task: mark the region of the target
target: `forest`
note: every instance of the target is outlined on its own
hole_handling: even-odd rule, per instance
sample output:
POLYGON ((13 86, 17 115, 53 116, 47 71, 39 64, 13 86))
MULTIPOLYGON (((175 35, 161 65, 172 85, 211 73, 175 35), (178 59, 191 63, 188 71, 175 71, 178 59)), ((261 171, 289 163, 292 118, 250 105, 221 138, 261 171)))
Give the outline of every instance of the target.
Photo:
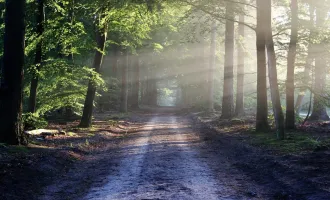
POLYGON ((119 0, 0 0, 0 192, 0 199, 63 199, 63 195, 70 199, 297 199, 330 199, 330 179, 328 173, 330 166, 330 119, 328 114, 330 101, 329 67, 330 61, 330 0, 119 0), (27 194, 17 194, 22 190, 27 194))

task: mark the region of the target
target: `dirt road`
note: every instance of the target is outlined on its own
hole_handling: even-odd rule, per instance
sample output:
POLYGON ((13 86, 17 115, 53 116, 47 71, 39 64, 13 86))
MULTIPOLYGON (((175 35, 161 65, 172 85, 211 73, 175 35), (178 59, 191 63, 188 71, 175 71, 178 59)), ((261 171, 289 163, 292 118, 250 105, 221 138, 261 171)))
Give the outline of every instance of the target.
MULTIPOLYGON (((98 200, 105 199, 189 199, 234 199, 234 191, 227 193, 231 190, 230 186, 222 185, 204 160, 208 158, 200 156, 197 146, 200 140, 188 126, 189 125, 179 121, 178 117, 172 116, 158 116, 153 118, 146 126, 146 130, 140 133, 139 137, 131 144, 122 148, 122 159, 117 167, 110 170, 116 172, 108 176, 109 182, 105 185, 100 187, 92 188, 89 193, 84 199, 98 200), (226 195, 222 197, 221 192, 227 190, 226 195)), ((221 181, 227 182, 225 179, 221 181)))
POLYGON ((135 133, 129 134, 119 141, 114 142, 106 151, 91 155, 83 163, 79 163, 65 175, 60 177, 51 185, 47 187, 40 198, 46 200, 55 199, 110 200, 114 199, 123 200, 164 199, 193 199, 221 200, 250 199, 321 199, 319 198, 310 198, 296 197, 285 194, 277 193, 283 188, 290 188, 284 185, 279 185, 277 180, 263 178, 256 182, 253 177, 249 176, 239 168, 235 167, 235 158, 229 157, 225 152, 230 141, 216 141, 212 138, 205 137, 205 133, 193 127, 192 121, 187 117, 163 113, 163 114, 143 116, 143 126, 135 133))

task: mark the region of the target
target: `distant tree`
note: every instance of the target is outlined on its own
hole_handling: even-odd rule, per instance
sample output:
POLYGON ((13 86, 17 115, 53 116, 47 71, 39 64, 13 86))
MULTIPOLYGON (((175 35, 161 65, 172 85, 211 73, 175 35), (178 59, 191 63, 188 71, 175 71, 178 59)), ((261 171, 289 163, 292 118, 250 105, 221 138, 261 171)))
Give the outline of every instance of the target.
POLYGON ((233 3, 229 2, 226 2, 226 12, 225 16, 226 16, 225 45, 225 49, 224 72, 224 79, 223 94, 222 109, 222 113, 221 118, 224 119, 228 119, 232 117, 233 117, 234 111, 234 102, 233 79, 234 49, 234 33, 235 29, 234 22, 234 14, 233 3))
POLYGON ((267 91, 267 77, 266 56, 266 33, 264 28, 266 21, 265 16, 268 15, 264 12, 267 12, 265 8, 266 4, 265 5, 265 0, 256 0, 257 8, 257 18, 256 37, 257 59, 257 97, 256 130, 259 131, 269 131, 268 116, 267 91))
POLYGON ((132 101, 131 99, 132 105, 130 106, 134 109, 140 108, 139 107, 139 100, 140 82, 140 61, 138 55, 137 55, 135 56, 134 57, 133 66, 132 85, 132 101))
POLYGON ((286 129, 294 129, 295 127, 295 118, 294 99, 294 95, 295 89, 294 85, 295 65, 296 54, 298 35, 298 4, 297 0, 292 0, 291 3, 291 33, 289 49, 287 59, 287 70, 286 91, 286 114, 285 123, 286 129))
POLYGON ((120 111, 123 112, 127 112, 128 110, 128 72, 129 58, 129 54, 128 49, 125 49, 123 52, 124 55, 122 57, 122 62, 121 67, 122 67, 121 90, 121 94, 120 111))
POLYGON ((29 112, 33 113, 37 110, 36 109, 37 91, 39 78, 39 75, 42 64, 42 58, 43 54, 42 49, 43 33, 44 31, 45 15, 44 0, 37 0, 36 3, 37 4, 36 21, 37 24, 36 31, 38 38, 37 37, 38 42, 36 46, 35 59, 34 63, 36 67, 31 71, 33 71, 30 89, 29 106, 29 112))
POLYGON ((299 115, 304 97, 305 97, 306 90, 306 86, 308 86, 311 79, 310 73, 311 73, 313 66, 314 60, 315 54, 314 56, 313 49, 314 45, 313 43, 313 39, 315 36, 315 6, 314 6, 310 4, 309 7, 309 12, 310 18, 308 26, 309 28, 308 44, 307 51, 307 55, 306 62, 304 68, 304 72, 303 76, 302 83, 303 84, 299 91, 299 93, 296 101, 295 110, 296 114, 299 115))
POLYGON ((244 87, 245 59, 244 36, 245 38, 245 25, 244 27, 245 18, 244 14, 240 14, 239 17, 239 21, 241 22, 238 26, 238 40, 237 61, 237 86, 236 105, 235 114, 236 116, 240 116, 244 115, 244 87))
POLYGON ((215 68, 216 50, 216 38, 217 24, 215 20, 213 22, 212 20, 211 31, 211 36, 210 53, 210 57, 208 75, 208 111, 212 112, 213 110, 214 112, 214 76, 215 68))
POLYGON ((27 140, 25 134, 23 133, 22 120, 22 103, 23 81, 24 52, 25 46, 25 8, 26 0, 6 0, 5 5, 6 12, 5 13, 5 24, 4 47, 3 64, 0 91, 0 142, 11 144, 13 145, 26 144, 27 140))
POLYGON ((324 57, 326 49, 325 48, 325 42, 322 35, 321 31, 325 24, 325 20, 327 16, 327 13, 323 6, 325 4, 325 0, 319 0, 316 9, 316 27, 318 31, 318 41, 315 45, 314 50, 316 54, 315 61, 315 81, 313 90, 314 94, 313 110, 309 120, 329 120, 329 117, 326 111, 326 107, 324 101, 324 95, 326 87, 326 71, 327 65, 326 60, 324 57))
POLYGON ((268 71, 270 87, 271 99, 272 100, 273 112, 276 126, 278 139, 284 139, 284 118, 283 111, 281 105, 279 89, 278 85, 277 72, 277 67, 275 49, 273 40, 272 27, 272 1, 270 0, 264 0, 264 5, 263 9, 265 10, 265 22, 264 26, 266 38, 266 45, 268 61, 268 71))

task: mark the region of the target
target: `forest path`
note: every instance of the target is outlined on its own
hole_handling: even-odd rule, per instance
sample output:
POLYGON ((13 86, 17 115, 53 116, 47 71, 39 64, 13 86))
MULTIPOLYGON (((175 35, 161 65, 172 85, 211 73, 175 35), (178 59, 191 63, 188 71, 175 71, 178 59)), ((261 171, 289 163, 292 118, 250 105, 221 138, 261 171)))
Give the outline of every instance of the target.
POLYGON ((64 195, 68 199, 101 200, 106 200, 119 199, 123 200, 148 199, 206 199, 210 200, 223 199, 258 199, 254 192, 248 188, 259 189, 252 183, 240 172, 234 169, 226 156, 219 151, 222 151, 208 146, 207 144, 197 131, 192 128, 191 120, 187 117, 178 116, 170 114, 156 114, 149 117, 148 121, 141 130, 124 138, 116 149, 111 149, 107 152, 100 153, 98 162, 94 157, 90 159, 89 163, 81 167, 78 166, 62 180, 58 180, 54 185, 48 187, 44 194, 47 194, 40 199, 63 199, 64 195), (82 175, 77 175, 77 171, 80 171, 82 175), (89 183, 84 186, 85 181, 89 183), (80 193, 79 199, 76 195, 80 193))

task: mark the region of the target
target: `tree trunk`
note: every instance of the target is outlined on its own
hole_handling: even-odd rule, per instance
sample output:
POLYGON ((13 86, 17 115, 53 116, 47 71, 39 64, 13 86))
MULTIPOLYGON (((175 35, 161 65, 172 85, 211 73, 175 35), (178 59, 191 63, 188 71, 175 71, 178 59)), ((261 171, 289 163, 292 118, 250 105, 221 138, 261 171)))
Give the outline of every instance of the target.
POLYGON ((25 134, 23 133, 22 120, 22 103, 23 83, 24 51, 25 45, 24 41, 25 33, 25 25, 24 21, 25 15, 25 8, 26 0, 6 0, 5 4, 6 8, 5 17, 4 52, 3 59, 3 64, 0 91, 0 142, 15 145, 26 144, 27 140, 25 134))
POLYGON ((266 30, 266 44, 268 60, 268 65, 269 79, 271 96, 272 102, 275 121, 277 131, 277 135, 278 139, 284 139, 284 117, 281 105, 278 84, 277 76, 276 57, 273 39, 272 32, 271 21, 272 23, 271 12, 271 0, 264 0, 265 2, 265 21, 267 22, 264 27, 266 30))
POLYGON ((224 119, 228 119, 232 117, 233 115, 234 108, 233 87, 233 73, 234 51, 234 20, 234 16, 232 3, 228 2, 226 4, 226 19, 227 17, 226 24, 225 42, 225 46, 224 77, 223 97, 222 106, 222 114, 221 118, 224 119))
POLYGON ((285 125, 286 129, 294 129, 295 127, 295 119, 294 98, 294 93, 295 89, 294 84, 294 76, 295 64, 296 54, 298 35, 298 4, 297 0, 291 0, 291 35, 288 54, 287 59, 287 70, 286 91, 286 118, 285 125))
MULTIPOLYGON (((316 55, 315 60, 315 72, 314 95, 313 110, 309 120, 329 120, 329 117, 326 111, 326 107, 324 103, 325 99, 324 100, 323 96, 325 92, 326 82, 326 71, 327 65, 326 60, 324 57, 326 53, 325 46, 325 42, 326 41, 322 40, 317 44, 315 46, 316 55)), ((327 14, 324 10, 324 8, 317 7, 316 10, 316 25, 319 30, 323 30, 322 29, 325 23, 326 15, 327 14)), ((322 33, 317 33, 319 34, 319 38, 323 38, 322 33)), ((325 1, 321 1, 319 5, 324 5, 325 1)))
POLYGON ((155 71, 156 70, 152 69, 152 76, 150 82, 150 105, 152 106, 156 106, 158 105, 157 100, 158 93, 157 92, 157 84, 155 71))
POLYGON ((113 49, 112 47, 112 58, 111 60, 112 64, 111 68, 112 66, 112 75, 114 78, 118 78, 119 80, 118 73, 119 75, 118 70, 118 63, 119 49, 118 45, 114 45, 116 44, 112 45, 113 49))
POLYGON ((214 76, 215 68, 216 50, 216 36, 217 26, 216 21, 213 21, 212 24, 211 37, 210 56, 210 61, 208 73, 208 110, 209 112, 213 112, 214 110, 214 76))
POLYGON ((133 67, 134 71, 133 69, 134 74, 133 74, 132 91, 132 105, 131 105, 133 109, 138 109, 139 107, 139 100, 140 82, 140 62, 138 56, 135 56, 135 63, 133 67))
POLYGON ((265 13, 264 6, 265 0, 257 0, 257 20, 256 37, 257 59, 257 102, 256 131, 260 132, 264 132, 269 130, 268 117, 268 112, 267 91, 267 78, 266 55, 266 40, 264 27, 265 21, 265 17, 264 19, 265 13))
POLYGON ((37 90, 39 78, 38 74, 41 68, 42 64, 42 43, 43 39, 42 37, 44 30, 45 13, 44 10, 44 0, 37 0, 37 15, 36 13, 37 33, 39 42, 37 44, 34 65, 35 63, 35 68, 32 73, 32 78, 30 88, 29 106, 28 109, 29 112, 34 113, 36 110, 37 90))
POLYGON ((295 111, 298 116, 300 113, 301 108, 303 100, 305 96, 306 88, 309 84, 310 79, 311 81, 310 74, 310 73, 312 69, 314 60, 313 49, 313 38, 315 35, 314 25, 314 21, 315 15, 314 17, 315 6, 314 8, 311 4, 309 7, 310 15, 310 29, 309 38, 308 53, 305 66, 304 72, 304 76, 302 82, 303 84, 296 101, 295 111))
MULTIPOLYGON (((237 89, 236 102, 236 106, 235 115, 238 116, 243 116, 244 114, 244 78, 245 68, 244 70, 245 64, 245 58, 244 43, 245 29, 244 24, 239 24, 238 30, 239 38, 238 48, 237 57, 238 55, 237 62, 238 60, 237 67, 237 89)), ((239 16, 239 21, 243 23, 244 23, 245 19, 244 15, 243 14, 239 16)))
MULTIPOLYGON (((81 121, 79 126, 81 127, 85 127, 86 128, 91 126, 92 122, 92 116, 93 112, 94 102, 96 91, 96 86, 93 80, 90 80, 89 83, 86 97, 84 105, 83 113, 81 121)), ((99 73, 102 65, 103 57, 103 53, 105 48, 105 44, 107 37, 106 27, 96 27, 96 35, 97 49, 95 53, 93 65, 95 72, 99 73)))
POLYGON ((128 64, 129 66, 128 50, 125 50, 124 57, 124 61, 121 67, 122 67, 122 71, 121 88, 121 99, 120 112, 122 112, 126 113, 128 110, 128 64))

